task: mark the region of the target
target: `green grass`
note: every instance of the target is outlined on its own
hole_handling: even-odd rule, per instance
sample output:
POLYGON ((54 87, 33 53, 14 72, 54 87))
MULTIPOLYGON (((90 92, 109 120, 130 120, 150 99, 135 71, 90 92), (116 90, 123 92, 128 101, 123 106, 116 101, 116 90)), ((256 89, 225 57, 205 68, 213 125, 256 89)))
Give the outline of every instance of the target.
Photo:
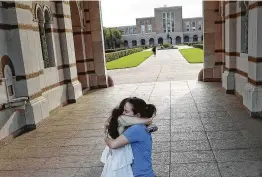
POLYGON ((117 69, 129 68, 138 66, 140 64, 144 61, 150 56, 152 55, 152 51, 141 51, 143 52, 139 52, 126 56, 110 62, 105 63, 108 70, 117 69))
POLYGON ((181 49, 179 50, 180 52, 185 58, 188 62, 189 63, 203 63, 203 50, 198 48, 191 48, 187 49, 181 49))

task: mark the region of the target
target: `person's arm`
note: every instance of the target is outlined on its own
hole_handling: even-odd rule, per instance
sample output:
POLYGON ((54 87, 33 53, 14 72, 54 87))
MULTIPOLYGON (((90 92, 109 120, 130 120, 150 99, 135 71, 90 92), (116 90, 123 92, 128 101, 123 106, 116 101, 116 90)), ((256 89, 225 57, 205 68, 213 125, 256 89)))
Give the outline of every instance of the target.
POLYGON ((129 144, 129 142, 127 138, 125 136, 121 135, 119 137, 115 139, 107 138, 106 137, 105 141, 109 148, 114 149, 116 149, 124 146, 128 144, 129 144))
POLYGON ((105 141, 108 146, 112 149, 116 149, 124 146, 128 144, 130 144, 141 140, 141 135, 143 135, 142 131, 145 131, 145 129, 139 125, 134 125, 129 128, 121 135, 118 138, 114 139, 106 138, 105 141))
POLYGON ((120 119, 118 120, 121 121, 121 125, 125 126, 129 126, 137 124, 143 124, 150 125, 152 122, 153 121, 149 118, 143 118, 135 117, 131 116, 121 115, 120 119))

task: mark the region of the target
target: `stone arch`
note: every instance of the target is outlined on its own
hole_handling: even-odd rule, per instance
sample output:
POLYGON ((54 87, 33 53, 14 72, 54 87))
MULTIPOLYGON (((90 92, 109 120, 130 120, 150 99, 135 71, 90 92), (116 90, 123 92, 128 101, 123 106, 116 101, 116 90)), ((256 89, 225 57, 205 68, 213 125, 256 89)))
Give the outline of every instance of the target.
POLYGON ((8 99, 12 99, 13 98, 15 93, 14 92, 14 83, 15 71, 14 66, 10 58, 6 55, 2 57, 0 63, 0 71, 1 69, 0 76, 0 81, 1 79, 1 78, 5 78, 5 82, 7 90, 7 94, 8 99))
POLYGON ((141 45, 146 45, 146 43, 145 39, 141 39, 140 43, 141 41, 141 45))
POLYGON ((198 37, 199 36, 195 35, 193 37, 193 42, 198 42, 198 37))
POLYGON ((189 42, 189 36, 184 36, 184 42, 189 42))
POLYGON ((137 45, 137 40, 132 40, 132 47, 136 47, 137 45))
POLYGON ((154 43, 154 38, 150 38, 149 40, 149 44, 150 46, 154 46, 155 42, 154 43))
POLYGON ((163 38, 161 37, 158 38, 158 43, 159 45, 163 45, 163 38))
POLYGON ((43 9, 43 13, 45 21, 45 22, 50 23, 54 22, 53 21, 53 16, 51 11, 49 7, 48 6, 44 6, 43 9))
POLYGON ((176 38, 176 44, 181 44, 181 38, 182 37, 178 36, 176 38))
POLYGON ((14 75, 15 77, 15 69, 13 64, 10 58, 6 55, 4 55, 1 59, 0 66, 1 64, 0 68, 1 72, 0 73, 0 79, 4 77, 4 68, 7 64, 11 69, 13 77, 14 75))
POLYGON ((43 21, 44 21, 44 18, 43 9, 41 5, 37 3, 35 6, 34 15, 34 20, 38 22, 43 21))
POLYGON ((127 49, 128 45, 128 41, 126 40, 124 40, 124 47, 126 47, 127 49))

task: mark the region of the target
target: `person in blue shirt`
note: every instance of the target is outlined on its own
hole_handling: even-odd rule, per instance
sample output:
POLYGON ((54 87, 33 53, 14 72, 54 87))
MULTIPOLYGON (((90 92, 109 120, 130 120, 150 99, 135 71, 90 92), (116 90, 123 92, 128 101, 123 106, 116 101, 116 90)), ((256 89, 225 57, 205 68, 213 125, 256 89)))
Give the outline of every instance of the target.
MULTIPOLYGON (((118 136, 114 139, 108 138, 105 139, 106 144, 112 149, 120 148, 130 143, 132 148, 134 159, 132 166, 133 173, 135 177, 155 177, 152 165, 152 138, 151 133, 148 132, 146 125, 142 124, 136 124, 126 129, 124 133, 118 136)), ((123 110, 125 115, 135 115, 139 117, 146 117, 150 118, 156 113, 156 109, 154 105, 150 104, 145 104, 147 103, 143 100, 135 97, 127 99, 123 110)), ((111 127, 115 127, 112 124, 111 127)), ((110 128, 109 129, 109 135, 110 133, 110 128)), ((110 127, 110 123, 109 126, 110 127)))

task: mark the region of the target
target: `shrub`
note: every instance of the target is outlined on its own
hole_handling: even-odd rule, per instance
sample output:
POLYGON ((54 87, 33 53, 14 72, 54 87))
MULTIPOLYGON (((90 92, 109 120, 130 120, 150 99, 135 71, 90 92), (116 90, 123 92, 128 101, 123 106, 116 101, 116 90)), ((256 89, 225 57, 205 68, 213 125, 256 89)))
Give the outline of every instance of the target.
POLYGON ((135 48, 131 49, 128 49, 115 52, 107 53, 105 55, 106 61, 109 62, 120 58, 134 53, 139 52, 143 50, 142 48, 135 48))
POLYGON ((123 50, 126 50, 126 48, 118 48, 114 49, 107 49, 106 48, 105 53, 109 53, 123 50))
POLYGON ((163 46, 165 48, 171 48, 171 44, 167 43, 164 43, 163 46))
POLYGON ((198 48, 203 49, 203 44, 193 44, 194 49, 195 48, 198 48))

